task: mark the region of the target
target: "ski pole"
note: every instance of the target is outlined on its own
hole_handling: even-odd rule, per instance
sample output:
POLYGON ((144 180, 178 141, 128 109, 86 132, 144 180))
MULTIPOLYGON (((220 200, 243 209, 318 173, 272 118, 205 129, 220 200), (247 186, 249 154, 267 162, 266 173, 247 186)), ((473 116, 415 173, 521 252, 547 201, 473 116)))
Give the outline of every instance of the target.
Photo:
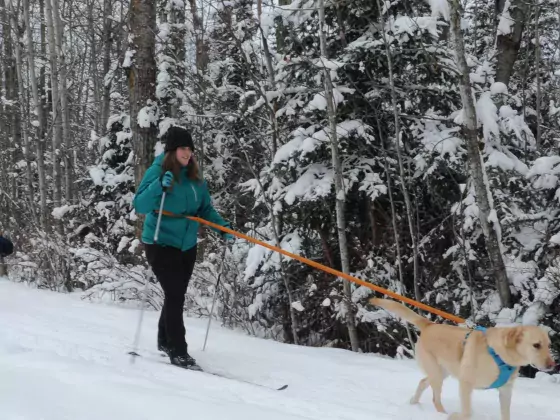
MULTIPOLYGON (((131 355, 131 364, 133 364, 136 356, 140 356, 137 352, 140 337, 142 321, 143 321, 144 309, 147 299, 148 292, 149 280, 148 276, 146 276, 144 284, 142 301, 141 303, 140 314, 134 340, 133 349, 129 354, 131 355)), ((158 243, 157 242, 159 235, 160 226, 166 194, 166 189, 164 188, 160 204, 160 206, 154 237, 154 243, 158 243)))
POLYGON ((211 309, 207 326, 205 338, 203 347, 203 351, 205 351, 206 346, 209 332, 214 310, 215 305, 217 297, 217 294, 221 278, 224 268, 225 261, 225 257, 228 245, 227 240, 224 245, 222 256, 221 268, 218 277, 214 292, 213 300, 211 309))

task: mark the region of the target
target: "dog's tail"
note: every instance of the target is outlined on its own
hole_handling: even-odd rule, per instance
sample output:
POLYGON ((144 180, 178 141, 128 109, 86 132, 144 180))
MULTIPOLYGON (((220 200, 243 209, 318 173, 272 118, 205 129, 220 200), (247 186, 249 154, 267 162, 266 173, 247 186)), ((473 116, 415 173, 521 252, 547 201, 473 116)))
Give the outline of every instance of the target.
POLYGON ((421 330, 432 323, 431 321, 417 314, 403 305, 393 300, 373 298, 368 301, 372 304, 380 307, 399 316, 400 317, 419 328, 421 330))

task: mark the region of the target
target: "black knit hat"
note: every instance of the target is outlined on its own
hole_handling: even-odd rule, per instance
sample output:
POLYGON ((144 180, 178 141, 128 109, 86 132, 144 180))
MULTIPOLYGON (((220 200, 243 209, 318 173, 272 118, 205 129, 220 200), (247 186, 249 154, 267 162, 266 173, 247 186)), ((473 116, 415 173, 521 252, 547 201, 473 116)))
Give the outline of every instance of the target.
POLYGON ((164 136, 165 142, 165 152, 174 151, 180 147, 189 147, 194 153, 195 147, 191 135, 189 131, 183 128, 175 126, 171 126, 168 130, 164 136))

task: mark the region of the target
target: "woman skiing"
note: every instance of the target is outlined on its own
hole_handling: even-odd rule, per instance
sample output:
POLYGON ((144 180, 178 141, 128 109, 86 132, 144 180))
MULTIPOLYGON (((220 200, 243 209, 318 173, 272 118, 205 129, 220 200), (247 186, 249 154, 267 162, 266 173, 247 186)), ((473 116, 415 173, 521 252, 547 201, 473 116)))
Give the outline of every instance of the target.
MULTIPOLYGON (((183 309, 187 287, 192 274, 196 258, 199 223, 190 220, 183 216, 197 216, 222 226, 230 226, 213 208, 207 184, 202 178, 194 154, 194 145, 189 131, 179 127, 172 127, 166 132, 165 153, 158 156, 145 174, 137 191, 133 204, 137 213, 146 215, 143 227, 142 240, 145 246, 147 260, 164 292, 164 302, 161 312, 158 327, 158 349, 167 353, 172 364, 187 368, 196 367, 196 361, 188 354, 183 317, 183 309), (166 193, 163 209, 174 216, 162 215, 156 244, 155 237, 157 220, 164 189, 166 193)), ((226 240, 233 240, 233 235, 219 231, 226 240)))

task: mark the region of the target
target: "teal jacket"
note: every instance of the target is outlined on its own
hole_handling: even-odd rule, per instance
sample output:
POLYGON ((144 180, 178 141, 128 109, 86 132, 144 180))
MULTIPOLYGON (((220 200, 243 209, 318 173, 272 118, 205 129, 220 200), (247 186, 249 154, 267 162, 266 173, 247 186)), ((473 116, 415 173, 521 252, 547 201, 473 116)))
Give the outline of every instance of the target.
MULTIPOLYGON (((194 181, 187 178, 186 168, 182 168, 180 182, 175 181, 171 189, 167 193, 163 209, 177 215, 196 216, 222 226, 230 226, 216 211, 212 205, 206 181, 194 181)), ((149 244, 153 244, 158 215, 156 212, 160 207, 163 190, 161 183, 163 172, 162 164, 164 155, 160 154, 154 161, 150 168, 146 171, 133 201, 133 205, 137 213, 146 215, 143 227, 142 242, 149 244)), ((197 244, 199 223, 183 217, 175 217, 162 215, 159 234, 157 243, 177 248, 186 251, 197 244)))

